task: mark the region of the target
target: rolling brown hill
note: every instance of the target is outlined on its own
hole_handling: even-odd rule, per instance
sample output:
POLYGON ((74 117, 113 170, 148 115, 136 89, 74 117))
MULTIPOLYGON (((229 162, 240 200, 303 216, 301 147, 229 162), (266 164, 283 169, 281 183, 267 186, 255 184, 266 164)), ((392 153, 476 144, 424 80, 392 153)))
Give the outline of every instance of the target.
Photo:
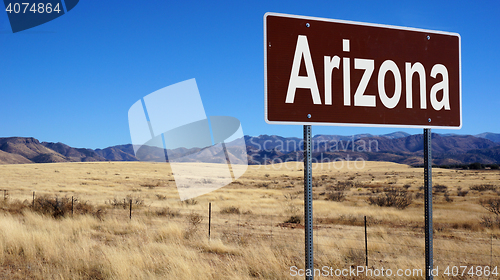
MULTIPOLYGON (((316 162, 340 160, 351 160, 360 159, 372 161, 386 161, 420 166, 423 162, 423 134, 409 135, 402 132, 396 132, 379 136, 367 134, 362 134, 350 136, 326 135, 317 135, 313 137, 313 157, 316 162)), ((165 161, 165 151, 160 148, 144 146, 139 150, 139 155, 135 156, 132 144, 120 145, 95 150, 82 148, 74 148, 62 143, 40 142, 36 139, 31 137, 9 137, 0 139, 0 164, 67 162, 103 161, 165 161)), ((496 143, 488 139, 469 135, 448 135, 432 134, 432 147, 433 163, 439 165, 445 165, 468 164, 478 162, 485 164, 500 163, 500 143, 496 143)), ((302 144, 302 139, 294 137, 284 137, 273 135, 261 135, 256 137, 245 136, 246 148, 249 164, 264 164, 291 161, 303 161, 302 144)), ((168 153, 177 157, 182 157, 187 161, 199 161, 212 162, 216 156, 199 148, 179 148, 168 153)), ((233 147, 231 152, 240 154, 245 151, 239 151, 233 147)))
POLYGON ((0 164, 18 164, 29 163, 33 162, 24 157, 20 155, 16 154, 9 153, 4 151, 0 150, 0 164))
POLYGON ((69 161, 76 162, 80 161, 84 162, 91 161, 103 161, 107 158, 102 157, 95 151, 91 149, 79 148, 74 148, 60 142, 56 143, 46 142, 42 142, 41 144, 46 147, 58 153, 63 156, 66 160, 64 161, 69 161))
MULTIPOLYGON (((0 150, 7 153, 20 156, 31 162, 41 163, 46 162, 62 162, 67 161, 64 156, 51 149, 46 147, 40 143, 37 139, 31 137, 27 138, 21 137, 11 137, 7 138, 0 138, 0 150)), ((20 158, 17 159, 21 160, 20 158)))

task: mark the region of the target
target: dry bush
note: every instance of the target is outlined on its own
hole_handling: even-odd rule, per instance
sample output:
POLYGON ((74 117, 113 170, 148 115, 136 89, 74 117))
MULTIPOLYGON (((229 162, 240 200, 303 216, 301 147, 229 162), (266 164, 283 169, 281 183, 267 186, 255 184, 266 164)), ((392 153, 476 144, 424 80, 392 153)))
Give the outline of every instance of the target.
POLYGON ((166 200, 167 197, 165 195, 157 194, 156 195, 157 199, 160 200, 166 200))
POLYGON ((289 193, 288 194, 284 194, 285 202, 285 212, 292 215, 296 215, 300 210, 300 209, 293 201, 299 197, 295 194, 289 193))
POLYGON ((358 249, 349 249, 345 255, 344 256, 344 260, 346 264, 351 265, 357 266, 361 266, 365 264, 365 255, 364 250, 358 249))
POLYGON ((301 223, 301 216, 297 215, 292 215, 294 216, 290 216, 285 222, 284 220, 284 223, 288 223, 299 224, 301 223))
POLYGON ((270 184, 271 183, 265 182, 261 183, 257 186, 259 187, 268 188, 270 184))
POLYGON ((16 214, 21 215, 25 209, 28 209, 33 205, 26 200, 25 199, 22 203, 20 200, 12 200, 8 199, 10 200, 4 200, 0 202, 0 210, 7 212, 11 214, 16 214))
POLYGON ((197 205, 198 203, 199 202, 195 199, 187 199, 183 201, 182 200, 181 204, 186 205, 197 205))
MULTIPOLYGON (((65 197, 64 198, 44 196, 46 195, 35 198, 34 205, 32 208, 33 211, 39 213, 57 218, 63 217, 71 213, 71 209, 72 205, 71 198, 65 197)), ((94 207, 89 204, 85 201, 82 202, 77 199, 73 199, 73 212, 83 214, 93 213, 94 207)))
POLYGON ((481 217, 480 224, 485 227, 490 228, 500 228, 500 217, 498 216, 493 216, 493 218, 490 214, 489 216, 485 216, 481 217))
POLYGON ((203 217, 201 215, 194 212, 191 212, 188 216, 188 221, 191 226, 196 227, 203 221, 203 217))
POLYGON ((341 202, 345 200, 346 195, 344 191, 332 191, 328 193, 327 192, 325 200, 329 200, 339 202, 341 202))
POLYGON ((491 213, 495 214, 496 216, 500 215, 500 198, 491 198, 489 199, 481 199, 479 202, 481 206, 491 213))
POLYGON ((231 206, 223 208, 220 212, 222 214, 239 214, 241 213, 239 208, 238 207, 231 206))
POLYGON ((498 188, 496 186, 489 184, 481 184, 479 185, 475 185, 471 187, 470 186, 470 190, 473 190, 481 192, 490 190, 492 191, 494 191, 498 188))
POLYGON ((190 239, 196 235, 198 231, 198 227, 201 223, 203 221, 203 217, 201 215, 194 212, 191 212, 187 217, 188 223, 188 227, 185 229, 184 234, 184 238, 186 239, 190 239))
POLYGON ((172 209, 168 207, 164 207, 159 210, 156 211, 156 215, 159 216, 164 216, 172 218, 180 216, 180 211, 175 209, 172 209))
POLYGON ((368 203, 371 205, 375 205, 383 207, 394 207, 398 209, 404 209, 409 206, 412 202, 412 195, 406 189, 390 188, 385 188, 383 193, 377 196, 368 198, 368 203))
POLYGON ((446 192, 448 187, 444 185, 440 184, 436 184, 433 186, 434 192, 435 193, 444 193, 446 192))
POLYGON ((337 185, 335 185, 327 187, 328 192, 325 199, 333 201, 340 202, 344 201, 346 196, 345 191, 349 190, 356 185, 355 184, 352 180, 348 180, 346 181, 341 181, 337 182, 337 185))
POLYGON ((128 194, 125 198, 121 199, 117 199, 116 197, 105 202, 105 204, 107 204, 113 207, 114 208, 121 208, 126 209, 130 206, 130 202, 137 207, 138 206, 142 206, 144 205, 144 201, 142 198, 138 197, 134 197, 128 194))
POLYGON ((458 190, 457 193, 458 196, 465 197, 467 195, 469 191, 467 190, 463 190, 465 191, 458 190))
POLYGON ((350 189, 355 186, 355 183, 353 181, 349 180, 345 181, 338 181, 336 186, 332 186, 328 189, 330 189, 334 191, 346 191, 350 189))
MULTIPOLYGON (((318 218, 314 221, 320 224, 335 224, 340 225, 359 226, 363 226, 364 224, 364 217, 362 216, 358 216, 350 214, 346 215, 342 214, 337 217, 328 217, 318 218)), ((369 221, 369 224, 376 224, 380 223, 380 221, 376 219, 370 217, 368 221, 369 221)))
POLYGON ((447 190, 444 194, 445 201, 448 202, 453 202, 453 198, 451 198, 449 193, 447 190))
POLYGON ((109 200, 104 203, 107 204, 108 204, 114 208, 118 208, 123 207, 125 210, 128 204, 126 200, 125 199, 121 200, 120 200, 115 197, 115 198, 109 200))
POLYGON ((364 222, 364 219, 358 219, 358 217, 350 214, 348 215, 340 215, 338 219, 338 220, 341 224, 350 225, 356 225, 358 226, 363 224, 364 222), (361 222, 362 220, 363 222, 361 222))

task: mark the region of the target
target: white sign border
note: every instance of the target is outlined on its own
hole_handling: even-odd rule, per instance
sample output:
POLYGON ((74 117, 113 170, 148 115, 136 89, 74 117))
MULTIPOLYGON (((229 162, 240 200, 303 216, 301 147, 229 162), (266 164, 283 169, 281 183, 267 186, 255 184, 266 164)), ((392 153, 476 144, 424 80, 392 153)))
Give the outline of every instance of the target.
POLYGON ((407 128, 423 128, 446 129, 451 129, 458 130, 462 128, 462 81, 461 48, 461 37, 459 33, 440 31, 424 29, 378 24, 333 19, 304 16, 278 13, 270 12, 266 12, 263 18, 264 24, 264 107, 265 122, 269 124, 292 125, 309 125, 332 126, 372 127, 384 127, 407 128), (444 126, 422 125, 408 125, 386 124, 375 124, 353 123, 336 123, 314 122, 272 121, 268 120, 268 102, 267 97, 268 89, 267 85, 268 81, 267 76, 267 27, 266 20, 268 16, 276 16, 290 18, 303 19, 348 24, 374 27, 421 32, 435 34, 442 34, 446 35, 457 36, 459 40, 459 98, 460 120, 460 126, 444 126))

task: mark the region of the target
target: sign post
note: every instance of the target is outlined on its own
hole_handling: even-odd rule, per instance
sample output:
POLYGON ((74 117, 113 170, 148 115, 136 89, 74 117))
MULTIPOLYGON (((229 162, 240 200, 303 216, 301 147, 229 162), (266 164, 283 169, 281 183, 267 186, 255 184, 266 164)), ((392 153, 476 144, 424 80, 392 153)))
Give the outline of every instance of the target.
POLYGON ((305 268, 307 273, 308 270, 311 274, 306 273, 306 279, 309 280, 314 280, 313 250, 313 214, 312 181, 312 158, 311 135, 311 125, 303 125, 304 135, 304 147, 303 151, 304 155, 304 214, 305 236, 305 268))
POLYGON ((431 273, 433 268, 433 223, 432 200, 432 164, 431 141, 431 129, 427 128, 423 132, 424 148, 424 182, 425 226, 425 254, 426 280, 432 280, 433 278, 431 273))

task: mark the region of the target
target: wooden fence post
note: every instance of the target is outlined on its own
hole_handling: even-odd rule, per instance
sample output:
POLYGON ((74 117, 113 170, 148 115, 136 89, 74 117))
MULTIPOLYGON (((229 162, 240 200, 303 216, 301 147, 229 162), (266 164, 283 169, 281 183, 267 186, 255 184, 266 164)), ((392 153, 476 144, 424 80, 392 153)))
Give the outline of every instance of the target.
POLYGON ((367 220, 365 215, 364 217, 364 222, 365 238, 365 253, 366 267, 368 267, 368 257, 367 240, 367 220))
POLYGON ((130 211, 129 216, 131 220, 132 217, 132 199, 130 199, 130 211))
POLYGON ((211 239, 211 201, 209 204, 209 213, 208 228, 208 236, 210 242, 211 239))

